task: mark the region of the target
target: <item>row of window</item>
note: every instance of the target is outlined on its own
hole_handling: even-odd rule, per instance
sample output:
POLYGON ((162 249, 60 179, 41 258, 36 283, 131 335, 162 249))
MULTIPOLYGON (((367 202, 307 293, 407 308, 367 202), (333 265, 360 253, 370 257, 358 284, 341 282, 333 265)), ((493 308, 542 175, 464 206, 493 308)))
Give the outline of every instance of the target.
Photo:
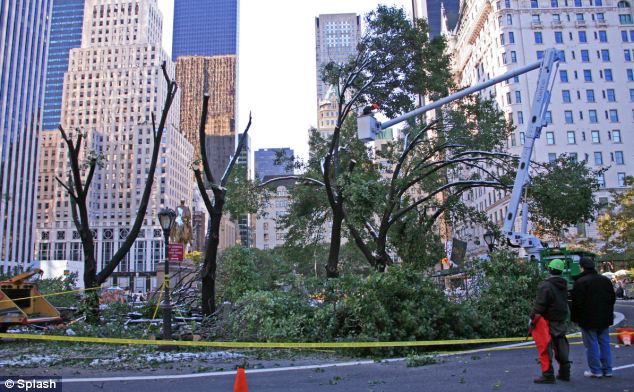
MULTIPOLYGON (((498 27, 509 26, 513 25, 513 14, 507 14, 504 16, 498 16, 498 27)), ((620 25, 628 25, 633 24, 632 14, 619 14, 619 21, 620 25)), ((578 27, 586 25, 585 13, 575 13, 575 23, 578 27)), ((542 25, 541 14, 531 14, 531 20, 532 24, 538 26, 542 25)), ((598 22, 605 22, 605 13, 597 13, 595 14, 591 14, 591 19, 598 22)), ((551 23, 559 25, 562 21, 561 14, 552 14, 551 23)), ((569 14, 565 14, 567 22, 571 22, 571 18, 569 14)))
MULTIPOLYGON (((616 94, 614 89, 606 89, 602 90, 602 94, 603 98, 609 102, 617 102, 616 94)), ((595 103, 596 101, 595 91, 592 89, 586 89, 585 92, 586 101, 589 103, 595 103)), ((572 103, 572 95, 570 90, 562 90, 562 97, 563 103, 572 103)), ((629 98, 631 102, 634 102, 634 88, 629 90, 629 98)), ((581 91, 577 91, 576 94, 578 100, 581 100, 581 91)))
MULTIPOLYGON (((599 70, 599 78, 609 82, 614 81, 614 77, 612 69, 607 68, 605 69, 599 70)), ((593 82, 593 74, 591 69, 582 69, 583 79, 586 82, 593 82)), ((569 75, 567 70, 560 70, 559 73, 560 78, 560 82, 565 83, 569 83, 569 75)), ((628 81, 634 81, 634 70, 630 68, 625 70, 625 75, 628 81)), ((574 78, 576 81, 579 77, 578 71, 574 70, 573 73, 574 78)))
MULTIPOLYGON (((609 141, 610 139, 613 143, 618 144, 622 143, 621 130, 612 130, 607 132, 609 141)), ((601 144, 601 134, 599 130, 592 130, 590 138, 591 143, 596 144, 601 144)), ((576 144, 577 140, 575 131, 567 131, 566 135, 568 144, 576 144)), ((554 132, 550 131, 546 133, 546 143, 549 145, 555 145, 555 136, 554 132)), ((525 139, 525 135, 524 131, 519 133, 520 140, 520 144, 524 145, 525 139)), ((581 131, 582 140, 586 142, 586 135, 585 131, 581 131)), ((514 137, 511 141, 514 142, 514 137)))

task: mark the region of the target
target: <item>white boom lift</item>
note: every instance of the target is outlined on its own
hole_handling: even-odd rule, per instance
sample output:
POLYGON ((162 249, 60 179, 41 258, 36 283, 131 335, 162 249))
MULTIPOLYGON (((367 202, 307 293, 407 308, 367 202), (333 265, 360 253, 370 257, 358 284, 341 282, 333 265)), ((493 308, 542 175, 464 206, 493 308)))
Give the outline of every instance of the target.
POLYGON ((535 140, 540 137, 542 128, 547 125, 546 116, 548 106, 550 102, 551 90, 555 79, 558 66, 558 51, 554 49, 547 49, 541 60, 516 69, 482 83, 470 87, 404 114, 394 119, 382 123, 376 120, 372 113, 359 116, 357 121, 358 129, 358 138, 364 141, 374 140, 379 132, 401 122, 429 111, 499 83, 539 68, 537 86, 531 109, 531 114, 520 159, 509 205, 503 228, 503 232, 511 246, 523 248, 529 256, 540 259, 540 252, 543 248, 541 241, 537 238, 527 233, 528 217, 528 208, 525 202, 523 206, 521 232, 516 232, 514 228, 524 188, 530 179, 529 175, 530 161, 533 152, 535 140))

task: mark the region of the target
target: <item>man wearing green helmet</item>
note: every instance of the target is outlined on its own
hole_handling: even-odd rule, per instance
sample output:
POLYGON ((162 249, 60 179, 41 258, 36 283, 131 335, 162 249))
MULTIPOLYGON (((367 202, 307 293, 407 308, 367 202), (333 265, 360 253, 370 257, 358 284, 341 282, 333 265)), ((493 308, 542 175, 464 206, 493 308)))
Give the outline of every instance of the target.
POLYGON ((548 265, 550 276, 539 285, 531 316, 532 324, 538 326, 534 329, 542 329, 542 334, 533 332, 540 354, 540 359, 542 371, 542 376, 534 380, 535 383, 546 384, 556 383, 553 366, 553 354, 559 365, 558 379, 564 381, 570 381, 569 345, 566 335, 569 316, 567 282, 561 276, 565 268, 565 263, 560 259, 553 259, 548 265), (544 339, 537 339, 538 335, 544 339))

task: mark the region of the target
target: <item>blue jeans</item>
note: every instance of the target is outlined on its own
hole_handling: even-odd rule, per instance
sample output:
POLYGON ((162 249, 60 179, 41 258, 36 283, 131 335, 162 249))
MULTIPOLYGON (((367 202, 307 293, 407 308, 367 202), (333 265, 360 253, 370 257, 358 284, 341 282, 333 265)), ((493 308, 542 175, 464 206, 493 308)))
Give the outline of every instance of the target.
POLYGON ((612 361, 610 347, 609 327, 602 330, 587 330, 582 328, 582 333, 583 341, 586 351, 587 362, 591 372, 595 374, 612 374, 612 361))

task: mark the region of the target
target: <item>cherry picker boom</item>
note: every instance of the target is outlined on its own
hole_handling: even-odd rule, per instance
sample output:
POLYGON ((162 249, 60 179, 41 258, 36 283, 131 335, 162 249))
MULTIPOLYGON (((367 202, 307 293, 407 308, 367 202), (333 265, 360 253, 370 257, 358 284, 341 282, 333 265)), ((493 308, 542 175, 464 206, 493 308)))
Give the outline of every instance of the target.
POLYGON ((516 175, 506 217, 504 222, 503 233, 511 246, 523 248, 529 257, 539 259, 544 248, 540 240, 527 232, 528 218, 527 204, 524 203, 520 233, 515 231, 515 224, 524 188, 530 180, 530 162, 535 142, 540 136, 542 128, 547 125, 546 115, 558 65, 558 51, 554 49, 549 49, 544 52, 542 59, 511 71, 482 83, 470 87, 404 114, 394 119, 382 123, 376 120, 373 114, 360 115, 357 120, 358 130, 358 138, 365 141, 374 140, 378 132, 406 120, 442 106, 471 94, 539 68, 537 86, 532 106, 530 119, 521 156, 516 175))

